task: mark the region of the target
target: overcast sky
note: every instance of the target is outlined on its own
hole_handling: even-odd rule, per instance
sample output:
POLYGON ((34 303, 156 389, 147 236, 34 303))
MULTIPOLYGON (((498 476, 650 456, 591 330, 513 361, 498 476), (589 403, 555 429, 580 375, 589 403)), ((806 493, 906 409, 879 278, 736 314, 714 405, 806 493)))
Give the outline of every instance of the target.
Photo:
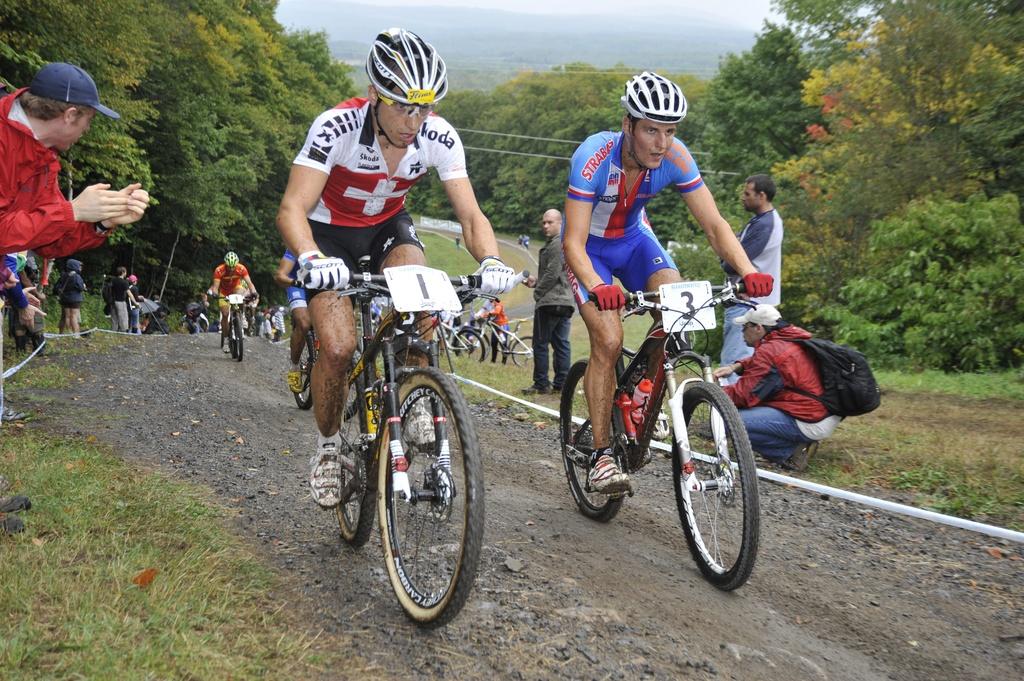
MULTIPOLYGON (((436 5, 469 7, 504 10, 515 12, 549 14, 568 14, 580 12, 593 15, 600 14, 612 15, 627 12, 636 20, 648 15, 654 23, 661 12, 676 15, 691 13, 696 17, 716 20, 727 25, 756 29, 760 28, 765 18, 780 22, 782 17, 771 11, 771 0, 643 0, 536 0, 423 0, 381 0, 380 5, 414 5, 421 6, 436 5)), ((368 0, 353 0, 367 5, 368 0)))

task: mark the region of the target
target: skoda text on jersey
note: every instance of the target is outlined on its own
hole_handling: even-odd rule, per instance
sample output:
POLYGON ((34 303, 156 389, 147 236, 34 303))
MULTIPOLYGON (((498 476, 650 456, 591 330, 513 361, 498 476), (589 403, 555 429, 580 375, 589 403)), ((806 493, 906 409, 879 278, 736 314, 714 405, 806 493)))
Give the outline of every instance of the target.
POLYGON ((325 172, 329 176, 320 199, 307 217, 318 222, 347 227, 368 227, 381 224, 402 210, 408 190, 427 173, 428 168, 435 167, 442 181, 468 177, 463 146, 457 132, 445 119, 433 113, 426 118, 393 174, 389 175, 384 156, 369 119, 370 103, 364 98, 352 98, 321 114, 311 125, 305 143, 293 163, 325 172))

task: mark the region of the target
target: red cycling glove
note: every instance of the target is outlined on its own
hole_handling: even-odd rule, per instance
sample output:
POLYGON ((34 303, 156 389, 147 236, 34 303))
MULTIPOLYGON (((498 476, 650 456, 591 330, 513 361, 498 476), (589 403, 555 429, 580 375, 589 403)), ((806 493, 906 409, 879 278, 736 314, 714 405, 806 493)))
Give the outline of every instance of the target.
POLYGON ((624 293, 618 286, 611 284, 600 284, 591 291, 589 298, 596 303, 597 308, 601 311, 612 310, 617 310, 625 306, 626 300, 624 293))
POLYGON ((751 297, 756 298, 768 296, 771 292, 773 288, 774 282, 772 275, 765 273, 754 272, 744 276, 743 281, 746 294, 751 297))

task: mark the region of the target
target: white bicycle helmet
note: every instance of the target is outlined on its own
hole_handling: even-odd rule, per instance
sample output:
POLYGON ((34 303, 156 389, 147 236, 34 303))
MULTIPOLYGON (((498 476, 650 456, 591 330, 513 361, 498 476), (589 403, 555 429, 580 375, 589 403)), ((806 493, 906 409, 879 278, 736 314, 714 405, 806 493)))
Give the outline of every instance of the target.
POLYGON ((687 110, 687 102, 680 87, 671 81, 655 73, 645 71, 627 81, 621 101, 629 115, 635 118, 645 119, 661 123, 677 123, 685 117, 687 110))
POLYGON ((432 104, 442 99, 446 94, 448 88, 445 63, 431 45, 412 32, 399 28, 391 28, 379 33, 367 57, 366 71, 372 85, 385 96, 405 104, 432 104))

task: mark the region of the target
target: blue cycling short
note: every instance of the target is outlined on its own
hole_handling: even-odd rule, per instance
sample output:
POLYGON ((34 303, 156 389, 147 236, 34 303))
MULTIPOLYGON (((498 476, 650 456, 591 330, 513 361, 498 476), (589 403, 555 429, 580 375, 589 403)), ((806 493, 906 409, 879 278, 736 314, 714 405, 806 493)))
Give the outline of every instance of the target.
MULTIPOLYGON (((657 271, 669 268, 676 269, 674 262, 665 249, 661 246, 653 232, 647 229, 635 229, 623 237, 610 239, 589 235, 585 249, 595 271, 605 284, 611 284, 613 276, 619 279, 625 289, 630 292, 646 290, 647 280, 657 271)), ((570 284, 579 307, 588 302, 589 291, 574 277, 570 276, 570 284)))
POLYGON ((297 308, 307 307, 307 302, 306 289, 294 286, 290 286, 286 288, 287 297, 289 304, 289 309, 293 310, 297 308))

